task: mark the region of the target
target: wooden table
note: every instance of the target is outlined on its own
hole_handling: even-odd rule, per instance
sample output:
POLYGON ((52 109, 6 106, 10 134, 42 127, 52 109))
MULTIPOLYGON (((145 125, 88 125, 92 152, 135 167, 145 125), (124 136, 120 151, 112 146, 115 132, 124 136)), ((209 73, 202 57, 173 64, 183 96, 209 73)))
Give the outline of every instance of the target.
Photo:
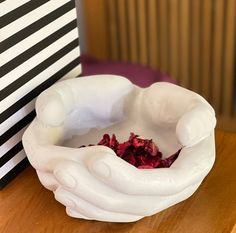
POLYGON ((157 214, 151 217, 147 217, 137 222, 124 224, 116 223, 109 223, 74 219, 67 216, 62 205, 55 201, 53 194, 42 187, 39 182, 33 168, 29 167, 23 172, 2 191, 0 193, 0 233, 36 233, 40 232, 71 233, 77 232, 82 233, 98 233, 96 232, 109 233, 115 232, 122 233, 229 233, 236 232, 236 134, 223 132, 218 130, 216 134, 217 159, 213 169, 201 185, 194 195, 187 200, 157 214))

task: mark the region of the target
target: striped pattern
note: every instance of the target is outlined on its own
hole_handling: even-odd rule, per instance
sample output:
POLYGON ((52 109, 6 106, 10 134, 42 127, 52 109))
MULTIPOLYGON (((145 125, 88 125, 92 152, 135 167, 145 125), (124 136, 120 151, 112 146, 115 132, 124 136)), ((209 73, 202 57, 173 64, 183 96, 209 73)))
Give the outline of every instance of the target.
POLYGON ((0 33, 1 42, 0 47, 0 78, 0 138, 0 189, 21 170, 27 165, 26 157, 22 145, 21 138, 25 129, 35 116, 34 103, 35 105, 35 99, 41 92, 60 79, 65 79, 77 76, 81 71, 77 24, 75 4, 73 0, 26 0, 16 1, 7 0, 1 1, 0 5, 2 16, 0 23, 1 32, 0 33))

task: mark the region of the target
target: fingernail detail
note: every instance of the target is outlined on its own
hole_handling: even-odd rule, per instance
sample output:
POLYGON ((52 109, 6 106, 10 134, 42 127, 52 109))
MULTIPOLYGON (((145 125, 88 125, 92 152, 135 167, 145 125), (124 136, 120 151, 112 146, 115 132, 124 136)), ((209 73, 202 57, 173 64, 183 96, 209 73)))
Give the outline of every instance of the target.
POLYGON ((68 188, 74 188, 76 186, 76 182, 74 178, 71 175, 60 172, 57 172, 56 175, 58 179, 59 179, 62 184, 63 185, 68 188))
POLYGON ((75 208, 76 206, 75 202, 71 199, 70 198, 65 198, 64 203, 64 204, 66 207, 75 208))
POLYGON ((111 175, 111 171, 107 164, 106 164, 103 162, 94 162, 93 166, 92 167, 93 170, 96 174, 97 175, 101 177, 102 178, 106 178, 106 179, 110 177, 111 175))

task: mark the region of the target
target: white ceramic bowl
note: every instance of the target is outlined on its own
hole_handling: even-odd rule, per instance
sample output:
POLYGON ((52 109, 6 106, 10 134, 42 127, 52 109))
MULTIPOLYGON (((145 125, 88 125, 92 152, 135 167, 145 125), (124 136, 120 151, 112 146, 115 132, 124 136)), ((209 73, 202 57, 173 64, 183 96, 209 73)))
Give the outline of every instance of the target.
POLYGON ((36 108, 37 116, 25 132, 23 136, 23 144, 30 163, 36 170, 42 184, 48 189, 53 191, 57 200, 66 206, 67 214, 74 217, 104 221, 121 222, 135 221, 145 216, 149 216, 169 207, 191 196, 198 187, 213 165, 215 158, 214 129, 216 122, 213 109, 200 95, 170 83, 157 83, 147 88, 139 88, 123 77, 108 75, 98 75, 63 81, 57 83, 41 94, 36 101, 36 108), (101 139, 104 133, 115 133, 119 141, 126 141, 131 131, 145 138, 154 140, 163 153, 165 157, 172 154, 183 147, 178 159, 168 168, 141 170, 134 167, 116 156, 112 150, 103 146, 77 148, 82 145, 95 144, 101 139))

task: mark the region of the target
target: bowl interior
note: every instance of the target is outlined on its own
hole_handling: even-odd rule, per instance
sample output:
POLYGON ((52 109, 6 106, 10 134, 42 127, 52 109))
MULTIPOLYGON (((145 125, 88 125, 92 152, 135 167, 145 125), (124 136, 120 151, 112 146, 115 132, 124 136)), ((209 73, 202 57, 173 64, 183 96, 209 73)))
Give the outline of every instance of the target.
POLYGON ((113 133, 116 135, 117 139, 120 143, 128 140, 130 133, 132 132, 140 136, 145 139, 153 139, 153 140, 159 148, 162 153, 163 153, 163 157, 167 157, 179 150, 182 146, 178 141, 175 134, 175 127, 169 127, 167 128, 154 125, 149 125, 144 122, 136 122, 133 120, 126 120, 103 128, 92 128, 87 130, 82 133, 78 129, 78 134, 74 129, 72 134, 71 132, 69 133, 73 136, 63 142, 62 145, 67 147, 71 147, 75 148, 84 145, 86 146, 90 144, 97 144, 102 138, 105 133, 112 135, 113 133))

